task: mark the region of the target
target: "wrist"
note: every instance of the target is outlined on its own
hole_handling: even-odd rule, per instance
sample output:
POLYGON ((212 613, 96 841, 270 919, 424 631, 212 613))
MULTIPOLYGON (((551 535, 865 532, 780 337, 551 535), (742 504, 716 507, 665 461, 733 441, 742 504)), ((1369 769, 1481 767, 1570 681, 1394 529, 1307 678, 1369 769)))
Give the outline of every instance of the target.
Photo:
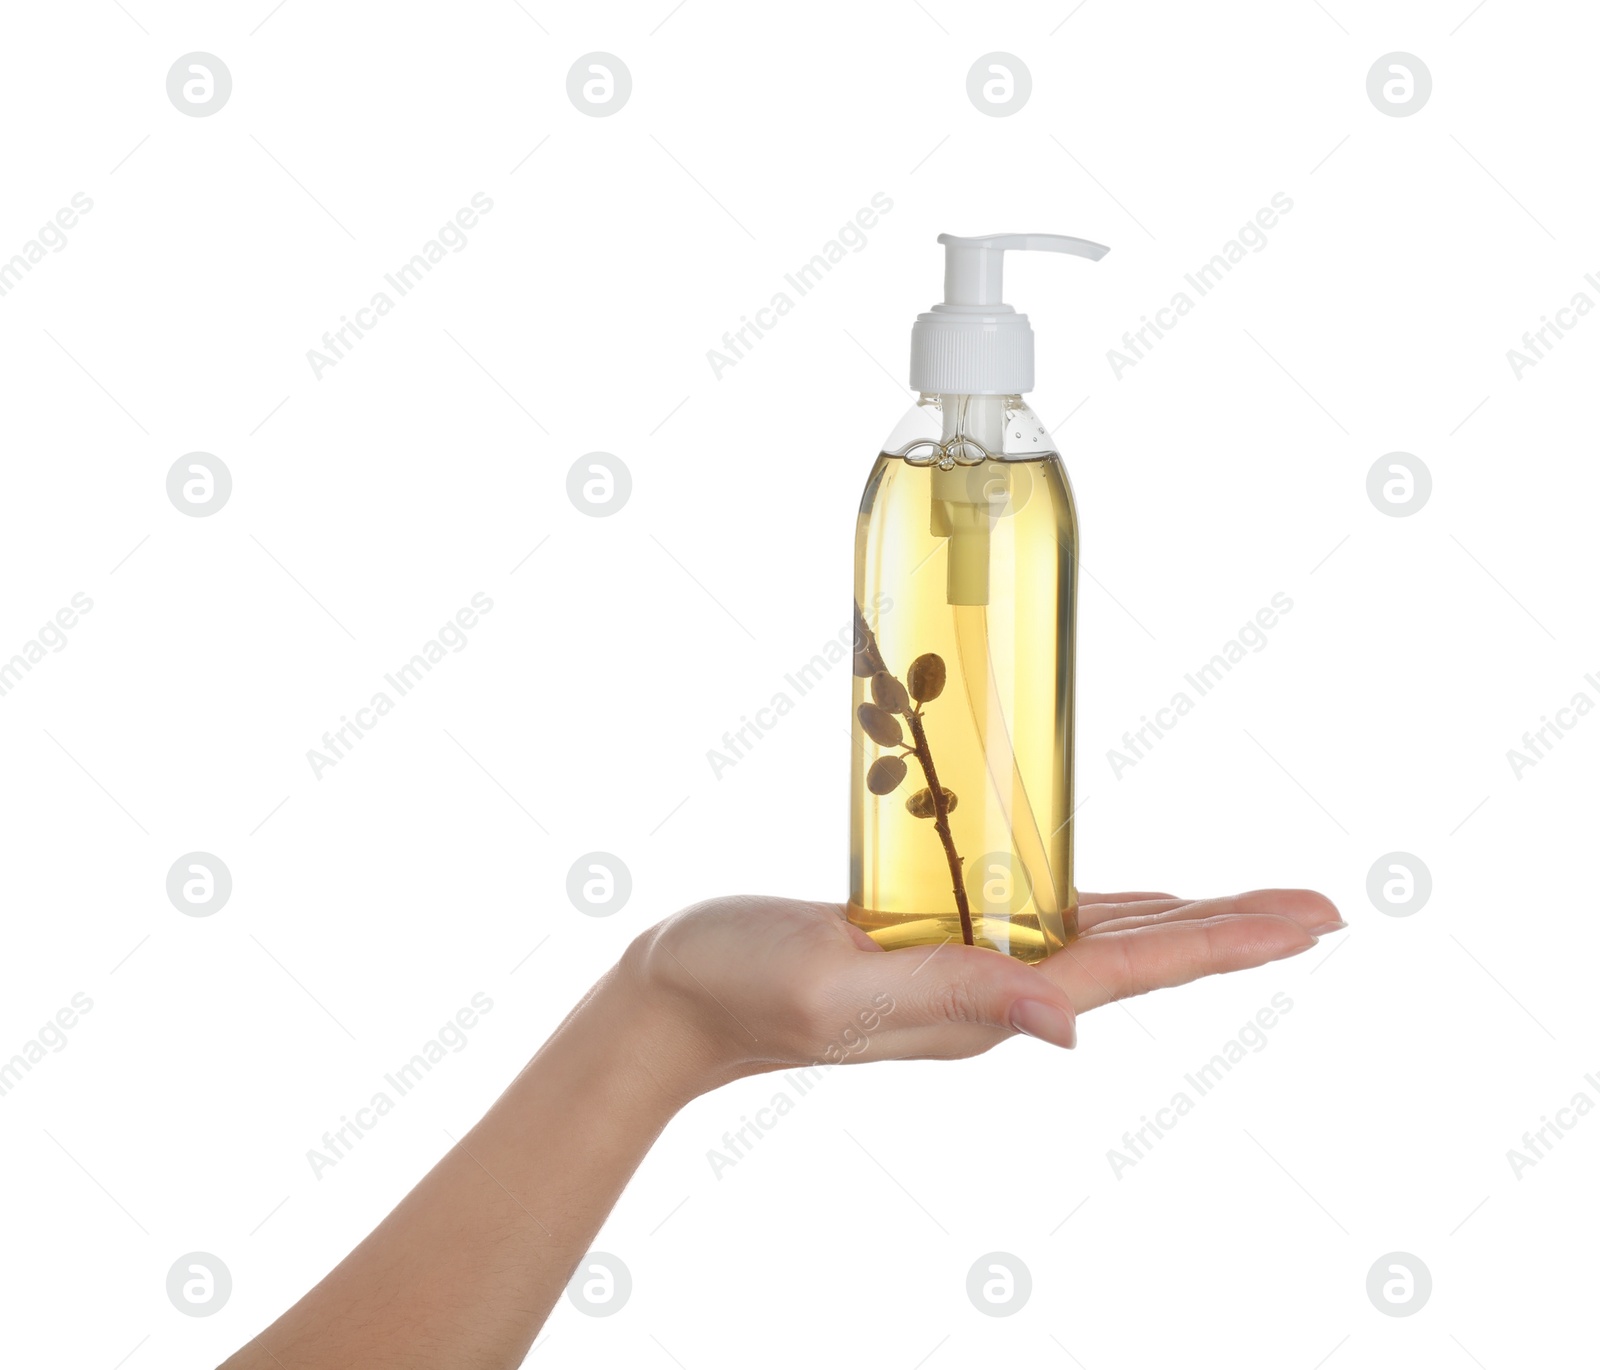
POLYGON ((650 960, 636 941, 592 989, 562 1029, 562 1035, 572 1032, 607 1058, 607 1067, 626 1083, 630 1094, 670 1116, 695 1098, 736 1078, 741 1073, 699 1023, 696 1008, 654 974, 650 960))
POLYGON ((653 1138, 689 1101, 733 1077, 720 1074, 689 1032, 651 994, 642 992, 630 968, 622 963, 608 970, 571 1011, 511 1085, 500 1104, 523 1119, 518 1128, 547 1115, 554 1099, 569 1113, 589 1110, 607 1119, 607 1134, 614 1143, 630 1138, 653 1138))
POLYGON ((661 923, 637 937, 596 988, 596 998, 604 1000, 604 1012, 625 1014, 640 1061, 671 1095, 678 1098, 680 1105, 750 1072, 746 1063, 732 1055, 726 1033, 706 1021, 705 988, 666 945, 662 934, 667 925, 661 923))

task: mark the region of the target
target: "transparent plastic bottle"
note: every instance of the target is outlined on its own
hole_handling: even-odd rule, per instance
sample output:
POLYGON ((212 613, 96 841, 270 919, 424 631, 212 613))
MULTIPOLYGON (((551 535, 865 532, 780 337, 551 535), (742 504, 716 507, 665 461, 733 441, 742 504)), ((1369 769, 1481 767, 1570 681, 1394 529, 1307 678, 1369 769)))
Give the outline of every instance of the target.
POLYGON ((1071 488, 1053 440, 1020 395, 1032 386, 1032 336, 1025 319, 1000 302, 1000 252, 1034 246, 1096 258, 1107 249, 1075 239, 1009 235, 983 239, 940 238, 947 246, 946 303, 921 316, 913 333, 912 379, 922 397, 882 447, 861 499, 856 534, 854 592, 856 611, 852 723, 850 920, 887 948, 967 941, 1034 963, 1075 938, 1077 901, 1073 878, 1073 739, 1078 526, 1071 488))
POLYGON ((852 838, 849 917, 886 947, 969 941, 1033 962, 1064 946, 1076 933, 1076 899, 1072 874, 1073 690, 1077 522, 1067 475, 1046 431, 1019 396, 925 396, 885 444, 868 480, 858 516, 855 565, 856 645, 853 699, 852 838))

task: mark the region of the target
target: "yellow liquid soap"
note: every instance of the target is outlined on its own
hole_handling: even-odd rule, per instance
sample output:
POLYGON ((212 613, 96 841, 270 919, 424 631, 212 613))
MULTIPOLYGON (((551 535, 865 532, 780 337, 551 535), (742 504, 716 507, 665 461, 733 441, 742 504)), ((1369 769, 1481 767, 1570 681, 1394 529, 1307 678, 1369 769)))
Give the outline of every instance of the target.
POLYGON ((1018 427, 1032 425, 1033 445, 1048 447, 1048 437, 1016 396, 943 397, 943 440, 910 444, 917 452, 880 455, 868 480, 857 524, 854 592, 858 615, 852 702, 852 829, 849 918, 887 949, 969 940, 1032 963, 1067 945, 1076 935, 1076 894, 1073 882, 1073 689, 1078 523, 1065 469, 1053 449, 1015 457, 997 455, 1018 427))

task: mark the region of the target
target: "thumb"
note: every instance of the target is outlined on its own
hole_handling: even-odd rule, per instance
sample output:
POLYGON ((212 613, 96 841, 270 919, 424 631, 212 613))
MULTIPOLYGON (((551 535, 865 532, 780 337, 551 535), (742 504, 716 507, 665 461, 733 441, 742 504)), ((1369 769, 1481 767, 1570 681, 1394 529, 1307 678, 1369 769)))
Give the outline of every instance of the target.
POLYGON ((931 956, 912 948, 885 953, 884 959, 904 957, 919 963, 903 977, 896 998, 906 1008, 901 1023, 933 1027, 950 1024, 978 1024, 1029 1035, 1064 1048, 1076 1046, 1075 1009, 1065 990, 1026 964, 994 950, 950 944, 931 956))

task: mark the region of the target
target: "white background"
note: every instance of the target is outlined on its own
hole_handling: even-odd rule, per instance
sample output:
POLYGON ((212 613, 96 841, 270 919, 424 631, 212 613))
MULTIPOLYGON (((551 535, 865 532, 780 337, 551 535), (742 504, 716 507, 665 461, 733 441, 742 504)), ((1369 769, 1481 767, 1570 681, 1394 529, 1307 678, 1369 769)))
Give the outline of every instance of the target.
POLYGON ((609 1320, 558 1307, 535 1365, 1152 1365, 1519 1367, 1590 1342, 1597 1122, 1588 1116, 1518 1179, 1506 1152, 1594 1083, 1593 714, 1518 779, 1506 753, 1600 672, 1592 599, 1595 320, 1585 319, 1519 380, 1505 354, 1600 271, 1592 150, 1600 21, 1580 4, 1439 3, 721 4, 217 5, 134 1, 5 7, 0 257, 10 257, 80 191, 94 208, 0 300, 4 462, 0 655, 8 659, 80 591, 94 607, 0 702, 5 847, 0 1059, 81 992, 94 1006, 0 1101, 5 1198, 0 1360, 80 1367, 211 1366, 273 1318, 356 1242, 476 1117, 632 935, 696 897, 747 890, 842 899, 847 863, 847 677, 837 673, 719 780, 705 754, 847 623, 854 510, 873 454, 904 408, 908 326, 939 294, 938 232, 1060 231, 1112 244, 1106 260, 1018 259, 1007 284, 1039 334, 1037 408, 1067 457, 1083 527, 1078 785, 1080 884, 1206 894, 1283 884, 1327 890, 1352 926, 1300 960, 1093 1013, 1071 1056, 1022 1040, 971 1063, 836 1070, 720 1179, 706 1153, 783 1085, 757 1078, 699 1101, 671 1125, 596 1241, 633 1271, 632 1300, 609 1320), (306 1153, 479 991, 495 1006, 416 1092, 320 1179, 306 1153), (305 755, 479 591, 494 610, 344 761, 316 777, 305 755), (1295 604, 1268 640, 1120 779, 1106 754, 1279 591, 1295 604), (480 191, 494 206, 453 253, 320 380, 305 355, 480 191), (1105 355, 1281 191, 1293 212, 1143 360, 1117 377, 1105 355), (716 377, 705 355, 881 191, 894 208, 737 366, 716 377), (1107 1154, 1280 992, 1293 1011, 1143 1159, 1117 1175, 1107 1154), (1034 1296, 1013 1318, 982 1317, 964 1293, 973 1260, 998 1249, 1029 1265, 1034 1296), (1372 1262, 1398 1249, 1432 1270, 1433 1298, 1414 1318, 1382 1317, 1364 1292, 1372 1262), (634 892, 613 918, 583 917, 565 896, 568 866, 594 849, 625 861, 634 892), (221 1257, 234 1293, 213 1317, 181 1317, 164 1293, 168 1266, 191 1250, 221 1257), (165 895, 168 867, 193 850, 226 862, 234 892, 213 917, 183 917, 165 895), (167 469, 195 450, 227 463, 234 492, 219 514, 185 518, 166 497, 167 469), (226 62, 234 91, 219 113, 187 118, 166 97, 167 69, 194 50, 226 62), (1434 492, 1413 517, 1385 517, 1366 496, 1367 470, 1393 450, 1422 458, 1434 492), (1366 896, 1368 868, 1393 850, 1421 858, 1434 892, 1411 918, 1384 917, 1366 896), (633 95, 611 118, 586 117, 565 93, 570 65, 597 50, 628 64, 633 95), (966 96, 968 68, 998 50, 1028 65, 1033 96, 1011 117, 986 116, 966 96), (632 470, 632 499, 602 520, 568 502, 568 468, 598 449, 632 470), (1375 109, 1366 72, 1397 49, 1432 70, 1432 98, 1409 118, 1375 109))

